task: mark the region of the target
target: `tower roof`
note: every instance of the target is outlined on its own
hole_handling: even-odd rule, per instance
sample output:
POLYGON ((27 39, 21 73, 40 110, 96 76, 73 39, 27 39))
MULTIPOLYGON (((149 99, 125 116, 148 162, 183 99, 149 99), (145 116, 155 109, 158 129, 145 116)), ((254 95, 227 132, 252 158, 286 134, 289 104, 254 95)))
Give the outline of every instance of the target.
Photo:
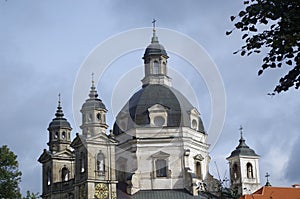
POLYGON ((146 48, 143 59, 145 59, 150 56, 156 55, 157 56, 164 56, 168 58, 167 52, 166 51, 164 47, 159 43, 158 38, 156 34, 155 24, 156 20, 153 20, 153 35, 151 39, 151 44, 146 48))
POLYGON ((106 111, 106 108, 101 99, 98 98, 98 94, 96 88, 94 84, 94 80, 92 77, 92 85, 90 90, 89 97, 82 106, 82 109, 105 109, 106 111))
POLYGON ((233 150, 231 154, 228 158, 234 157, 237 156, 260 156, 256 154, 254 150, 249 147, 245 142, 245 138, 244 140, 242 133, 242 128, 240 128, 241 132, 241 137, 239 141, 239 144, 234 151, 233 150))
POLYGON ((71 125, 70 124, 67 120, 68 119, 64 118, 63 110, 62 110, 60 98, 60 94, 59 93, 59 97, 57 110, 55 114, 56 117, 53 119, 52 120, 49 125, 48 130, 63 128, 67 128, 71 129, 71 125))

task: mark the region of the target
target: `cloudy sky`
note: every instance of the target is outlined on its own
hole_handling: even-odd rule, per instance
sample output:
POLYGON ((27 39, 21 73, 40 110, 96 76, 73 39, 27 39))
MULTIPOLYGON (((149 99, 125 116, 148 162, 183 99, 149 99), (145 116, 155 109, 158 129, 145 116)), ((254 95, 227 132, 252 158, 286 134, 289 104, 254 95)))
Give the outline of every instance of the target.
MULTIPOLYGON (((261 184, 266 183, 265 173, 269 171, 271 184, 275 186, 289 186, 295 183, 300 183, 299 160, 300 148, 298 144, 300 140, 298 129, 300 109, 299 102, 299 92, 294 90, 271 97, 266 94, 272 91, 280 76, 285 73, 286 69, 267 71, 260 77, 256 77, 262 57, 256 56, 246 58, 231 54, 242 45, 241 33, 235 31, 231 37, 225 36, 225 31, 232 29, 233 25, 228 18, 243 8, 241 1, 192 1, 161 1, 157 0, 143 1, 104 0, 100 1, 74 1, 68 0, 46 1, 30 0, 24 1, 0 0, 0 89, 1 93, 0 116, 1 134, 0 145, 6 145, 18 155, 20 169, 23 173, 21 186, 23 194, 26 190, 41 193, 41 166, 37 161, 48 140, 47 128, 56 110, 58 93, 62 93, 62 104, 65 115, 73 127, 73 136, 80 131, 76 126, 73 114, 73 89, 83 62, 94 48, 112 36, 131 29, 150 27, 152 19, 157 18, 157 27, 175 30, 192 38, 204 48, 218 68, 224 83, 227 99, 225 123, 218 142, 211 150, 210 172, 217 178, 217 170, 214 162, 217 163, 221 177, 228 176, 228 165, 225 159, 238 144, 240 124, 244 126, 244 135, 247 144, 261 156, 260 162, 261 184)), ((136 51, 118 58, 106 72, 106 77, 100 79, 97 87, 101 98, 109 110, 118 111, 118 102, 128 99, 143 77, 129 78, 125 76, 127 72, 141 68, 143 51, 136 51), (112 94, 111 86, 127 78, 128 91, 112 94), (132 84, 130 80, 138 82, 132 84), (111 106, 116 104, 117 108, 111 106)), ((210 95, 203 80, 185 74, 181 75, 192 85, 196 98, 191 100, 201 113, 206 128, 207 130, 212 116, 210 95)), ((187 63, 181 60, 170 52, 169 67, 178 74, 187 63)), ((113 124, 114 113, 109 113, 109 127, 113 124)), ((180 84, 173 83, 174 87, 180 89, 180 84)), ((83 93, 87 95, 89 88, 83 93)), ((149 43, 151 35, 149 31, 149 43)))

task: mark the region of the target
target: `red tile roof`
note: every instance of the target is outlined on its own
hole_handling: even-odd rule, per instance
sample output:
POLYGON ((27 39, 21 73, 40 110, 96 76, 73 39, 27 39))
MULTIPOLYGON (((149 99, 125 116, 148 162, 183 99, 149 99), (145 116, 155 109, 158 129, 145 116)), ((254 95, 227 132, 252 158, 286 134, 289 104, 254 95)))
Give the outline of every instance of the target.
POLYGON ((239 199, 300 199, 300 188, 278 187, 264 186, 252 194, 247 194, 240 197, 239 199))

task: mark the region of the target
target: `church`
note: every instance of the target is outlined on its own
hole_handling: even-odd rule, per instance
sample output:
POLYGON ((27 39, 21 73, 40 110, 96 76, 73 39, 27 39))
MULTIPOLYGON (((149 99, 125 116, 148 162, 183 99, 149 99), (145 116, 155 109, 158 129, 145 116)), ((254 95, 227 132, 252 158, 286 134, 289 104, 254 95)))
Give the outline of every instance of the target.
MULTIPOLYGON (((154 27, 150 44, 146 48, 143 56, 144 66, 144 75, 141 88, 128 101, 120 111, 117 116, 112 130, 108 131, 108 126, 106 120, 107 109, 104 102, 99 98, 93 79, 91 83, 90 92, 80 111, 82 115, 81 133, 77 133, 75 138, 71 140, 72 127, 64 116, 60 100, 54 118, 48 126, 49 136, 48 149, 44 149, 38 160, 42 165, 42 199, 49 199, 88 199, 165 198, 178 198, 182 199, 189 198, 220 198, 220 181, 214 178, 209 172, 210 157, 208 152, 207 133, 204 128, 199 112, 181 92, 172 87, 172 82, 168 74, 168 53, 159 41, 154 27)), ((258 156, 254 151, 246 145, 245 140, 241 134, 239 144, 227 159, 229 163, 231 189, 237 190, 238 194, 252 193, 260 188, 258 156)))

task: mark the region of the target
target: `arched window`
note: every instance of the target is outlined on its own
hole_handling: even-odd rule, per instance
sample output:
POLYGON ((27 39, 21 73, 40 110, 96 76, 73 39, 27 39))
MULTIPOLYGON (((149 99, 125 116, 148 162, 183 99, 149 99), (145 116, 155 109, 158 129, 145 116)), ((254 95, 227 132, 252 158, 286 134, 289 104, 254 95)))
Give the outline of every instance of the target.
POLYGON ((97 159, 97 171, 102 174, 105 172, 105 158, 103 153, 101 151, 99 154, 98 152, 97 159))
POLYGON ((65 139, 66 137, 66 132, 64 130, 62 133, 62 139, 65 139))
POLYGON ((155 163, 156 171, 156 177, 167 177, 167 161, 164 159, 157 159, 155 163))
POLYGON ((83 152, 81 152, 80 155, 79 162, 79 166, 80 170, 79 170, 82 174, 85 170, 85 166, 84 162, 85 160, 85 156, 83 152))
POLYGON ((238 178, 238 165, 235 163, 233 166, 232 171, 232 175, 234 176, 232 176, 234 180, 237 180, 238 178))
POLYGON ((51 170, 49 166, 47 169, 46 175, 47 183, 48 186, 51 185, 51 170))
POLYGON ((246 167, 247 165, 247 178, 253 178, 253 168, 251 163, 247 163, 246 167))
POLYGON ((62 181, 65 182, 69 180, 69 170, 65 165, 62 169, 62 181))
POLYGON ((57 132, 55 132, 54 139, 58 139, 59 137, 59 133, 57 132))
POLYGON ((201 167, 201 163, 197 161, 195 167, 196 165, 196 174, 197 178, 202 179, 201 167))
POLYGON ((160 73, 159 68, 159 62, 158 61, 154 61, 153 66, 153 74, 159 74, 160 73))

